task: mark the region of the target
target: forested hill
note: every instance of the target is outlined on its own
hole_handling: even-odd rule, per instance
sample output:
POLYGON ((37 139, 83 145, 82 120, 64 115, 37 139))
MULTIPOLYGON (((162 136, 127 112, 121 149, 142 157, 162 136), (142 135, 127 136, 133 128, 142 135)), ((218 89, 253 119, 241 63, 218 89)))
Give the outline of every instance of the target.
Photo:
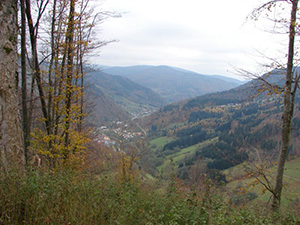
MULTIPOLYGON (((262 81, 259 79, 255 79, 250 81, 235 88, 225 91, 202 95, 197 97, 188 99, 177 103, 170 104, 164 107, 158 112, 148 117, 141 120, 141 122, 146 128, 155 124, 160 127, 166 127, 175 122, 184 122, 190 118, 191 114, 193 115, 196 111, 202 108, 210 106, 222 106, 238 104, 248 104, 249 102, 253 102, 262 101, 268 98, 275 98, 279 99, 281 95, 279 89, 275 90, 277 94, 274 93, 274 89, 272 89, 262 81)), ((270 73, 264 74, 261 78, 272 84, 279 86, 283 86, 284 74, 285 70, 274 70, 270 73)))
POLYGON ((99 71, 95 71, 87 74, 88 78, 87 82, 89 86, 89 92, 90 100, 93 104, 93 110, 90 110, 90 116, 92 122, 97 125, 116 120, 126 120, 130 118, 148 115, 163 106, 166 102, 165 100, 148 88, 146 88, 124 77, 109 75, 99 71))
MULTIPOLYGON (((214 170, 223 170, 239 164, 252 157, 253 147, 257 150, 262 157, 270 156, 276 158, 275 150, 279 148, 280 132, 280 121, 282 110, 282 95, 279 88, 275 93, 265 92, 259 95, 260 90, 265 88, 259 80, 254 80, 237 88, 219 93, 209 94, 177 103, 168 105, 162 108, 159 112, 155 113, 150 116, 140 119, 139 124, 148 129, 150 139, 152 144, 148 153, 151 157, 145 157, 144 160, 155 168, 164 168, 166 165, 166 159, 173 159, 179 169, 179 176, 184 179, 190 179, 188 173, 199 160, 209 169, 214 170), (151 158, 151 162, 147 161, 151 158)), ((272 72, 273 76, 266 74, 262 77, 269 82, 278 85, 282 83, 283 74, 281 70, 277 70, 272 72)), ((299 153, 296 147, 299 143, 298 138, 300 134, 298 130, 292 131, 293 143, 290 147, 290 156, 295 155, 299 153)), ((300 127, 299 98, 296 101, 295 117, 293 121, 293 126, 300 127)))
POLYGON ((123 76, 145 87, 149 88, 160 95, 162 97, 167 100, 168 103, 177 102, 189 98, 199 96, 204 94, 227 90, 236 87, 242 83, 241 81, 220 76, 214 76, 204 75, 198 74, 194 72, 182 69, 168 66, 133 66, 129 67, 112 67, 104 68, 102 71, 109 74, 123 76))

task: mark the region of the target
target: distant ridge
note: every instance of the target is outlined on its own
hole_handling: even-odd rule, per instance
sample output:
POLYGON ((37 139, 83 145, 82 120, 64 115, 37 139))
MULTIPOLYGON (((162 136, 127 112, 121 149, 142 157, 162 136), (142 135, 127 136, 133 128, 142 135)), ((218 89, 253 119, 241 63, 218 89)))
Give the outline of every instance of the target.
MULTIPOLYGON (((168 126, 169 124, 165 121, 179 122, 183 122, 181 118, 188 118, 190 113, 198 109, 203 107, 214 106, 241 104, 248 102, 259 101, 270 98, 268 92, 264 92, 260 93, 259 89, 263 83, 260 79, 255 79, 250 81, 235 88, 228 90, 220 92, 211 93, 188 99, 175 103, 170 104, 165 106, 151 116, 147 118, 143 118, 140 122, 144 127, 150 127, 157 122, 159 118, 164 121, 164 125, 168 126)), ((277 69, 263 75, 262 78, 267 80, 270 83, 275 85, 284 86, 284 70, 279 70, 277 69)), ((296 100, 297 104, 300 100, 300 93, 298 91, 296 100)), ((280 99, 280 95, 274 95, 273 98, 280 99)))
POLYGON ((150 89, 158 94, 163 98, 167 100, 168 103, 177 102, 189 98, 195 97, 209 93, 219 92, 233 88, 243 84, 243 82, 239 80, 216 75, 216 76, 205 75, 179 68, 162 65, 163 66, 155 66, 139 65, 141 66, 117 67, 104 67, 103 72, 113 75, 123 76, 141 85, 150 89))

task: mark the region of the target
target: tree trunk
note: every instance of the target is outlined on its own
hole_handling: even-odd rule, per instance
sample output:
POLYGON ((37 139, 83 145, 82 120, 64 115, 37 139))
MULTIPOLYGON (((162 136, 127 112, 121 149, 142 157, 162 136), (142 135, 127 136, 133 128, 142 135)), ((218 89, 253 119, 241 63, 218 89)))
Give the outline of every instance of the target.
POLYGON ((274 192, 273 196, 272 207, 275 211, 279 209, 280 205, 283 181, 284 166, 287 158, 287 154, 290 141, 291 125, 293 116, 294 108, 294 101, 292 89, 293 75, 294 46, 295 40, 295 35, 296 19, 298 0, 293 0, 293 4, 291 14, 290 26, 289 33, 289 41, 288 58, 287 67, 285 88, 284 95, 284 109, 282 117, 282 143, 277 169, 276 180, 274 192))
POLYGON ((0 155, 0 167, 6 171, 14 167, 23 170, 25 161, 22 136, 20 114, 18 106, 18 102, 17 89, 15 79, 18 68, 17 61, 17 0, 0 0, 0 27, 1 25, 0 34, 0 155))
POLYGON ((25 163, 27 166, 28 162, 28 149, 30 142, 30 130, 29 123, 30 125, 28 114, 28 109, 27 104, 28 100, 27 95, 27 78, 26 57, 26 21, 25 4, 25 0, 21 0, 20 2, 21 6, 21 65, 22 95, 22 117, 23 133, 24 143, 25 163))
MULTIPOLYGON (((68 25, 66 37, 67 39, 67 49, 68 47, 67 54, 67 70, 66 91, 66 115, 65 136, 65 147, 68 148, 69 144, 69 134, 71 119, 71 110, 72 92, 73 68, 74 62, 73 64, 74 52, 74 20, 75 6, 75 2, 76 1, 72 0, 70 2, 70 11, 68 25)), ((66 158, 68 158, 68 149, 66 149, 65 159, 66 158)))
POLYGON ((28 23, 31 45, 32 52, 34 75, 37 85, 40 97, 41 106, 43 115, 44 117, 45 126, 48 136, 50 133, 49 129, 50 129, 49 123, 49 119, 47 109, 47 105, 45 100, 45 96, 42 84, 41 72, 38 58, 37 45, 37 31, 38 27, 33 26, 33 21, 31 13, 31 9, 30 0, 25 0, 26 6, 26 14, 28 23))

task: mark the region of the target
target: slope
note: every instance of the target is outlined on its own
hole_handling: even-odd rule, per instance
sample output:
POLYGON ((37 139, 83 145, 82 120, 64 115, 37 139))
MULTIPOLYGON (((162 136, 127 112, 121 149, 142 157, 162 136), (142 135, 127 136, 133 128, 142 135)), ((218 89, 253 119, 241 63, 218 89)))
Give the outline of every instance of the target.
POLYGON ((227 90, 235 87, 243 83, 239 80, 231 79, 221 79, 220 80, 221 76, 211 76, 198 74, 194 72, 189 71, 178 68, 175 68, 167 66, 134 66, 130 67, 115 67, 105 68, 103 71, 109 74, 117 75, 126 77, 131 80, 141 85, 149 88, 164 98, 170 103, 193 97, 199 96, 204 94, 227 90))
POLYGON ((87 121, 90 127, 91 126, 101 126, 106 124, 112 121, 122 121, 130 119, 130 114, 120 107, 114 103, 114 102, 111 98, 98 88, 97 88, 95 84, 91 83, 88 88, 87 95, 87 105, 86 109, 87 115, 87 121))
MULTIPOLYGON (((160 164, 155 164, 156 168, 161 168, 161 166, 168 164, 163 160, 172 159, 177 164, 179 176, 184 179, 190 179, 189 174, 198 164, 198 160, 209 171, 221 171, 242 163, 246 160, 256 160, 257 155, 257 151, 265 158, 269 157, 270 161, 277 158, 276 150, 280 144, 280 121, 282 109, 281 94, 262 93, 261 95, 255 97, 262 87, 260 80, 253 80, 241 86, 228 91, 206 95, 165 106, 160 110, 150 116, 140 119, 139 124, 148 130, 149 136, 152 144, 149 150, 153 152, 151 160, 155 159, 160 164), (165 137, 163 145, 154 144, 157 140, 161 140, 165 137), (211 140, 219 140, 207 145, 203 145, 211 140), (184 157, 177 158, 179 155, 184 155, 184 157), (185 155, 186 150, 190 153, 185 155)), ((298 149, 300 132, 295 129, 292 133, 292 144, 290 147, 290 157, 296 156, 300 153, 298 149)), ((276 70, 271 73, 275 76, 264 75, 265 79, 274 84, 281 84, 283 76, 282 71, 276 70)), ((298 95, 293 124, 294 127, 300 127, 300 118, 299 97, 298 95)))
POLYGON ((88 73, 88 82, 90 87, 90 91, 91 97, 96 109, 93 113, 93 118, 98 118, 99 121, 104 122, 102 121, 122 120, 134 117, 139 117, 144 115, 148 115, 152 112, 156 110, 165 104, 165 101, 160 96, 149 89, 141 86, 124 77, 108 75, 102 72, 96 71, 88 73))

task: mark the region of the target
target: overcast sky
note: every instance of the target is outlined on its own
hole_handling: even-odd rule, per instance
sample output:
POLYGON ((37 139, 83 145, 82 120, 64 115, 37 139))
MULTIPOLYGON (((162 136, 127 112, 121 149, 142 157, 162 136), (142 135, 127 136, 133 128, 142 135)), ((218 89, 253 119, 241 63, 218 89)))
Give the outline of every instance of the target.
POLYGON ((112 18, 102 24, 102 30, 101 37, 106 40, 115 39, 119 41, 102 48, 98 57, 93 58, 93 62, 98 64, 112 66, 149 65, 167 65, 179 67, 203 74, 215 74, 235 77, 235 68, 242 68, 256 72, 260 70, 257 63, 263 60, 258 55, 257 50, 271 57, 279 53, 274 51, 278 46, 283 47, 282 42, 284 37, 265 32, 263 22, 246 21, 247 15, 264 1, 260 0, 171 0, 105 0, 101 5, 102 10, 125 12, 121 18, 112 18))

